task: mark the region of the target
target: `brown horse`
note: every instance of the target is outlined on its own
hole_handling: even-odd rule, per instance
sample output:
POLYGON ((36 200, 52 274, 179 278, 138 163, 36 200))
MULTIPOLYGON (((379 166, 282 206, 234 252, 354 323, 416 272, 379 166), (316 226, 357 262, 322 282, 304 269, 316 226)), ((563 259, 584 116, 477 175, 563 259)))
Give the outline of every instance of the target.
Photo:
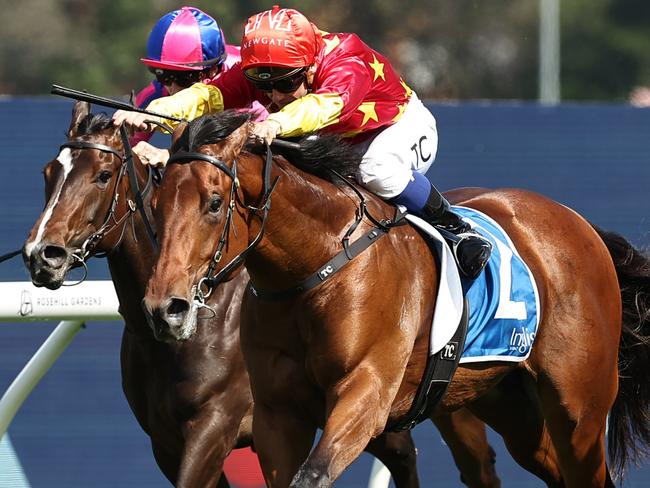
MULTIPOLYGON (((299 169, 281 158, 269 159, 243 151, 250 132, 243 115, 227 113, 193 121, 178 142, 179 153, 168 164, 155 212, 162 248, 146 291, 145 306, 162 328, 192 322, 193 286, 215 283, 218 278, 231 276, 235 265, 244 259, 255 291, 249 288, 244 298, 241 335, 254 397, 254 440, 267 481, 270 487, 329 487, 372 439, 407 414, 425 368, 438 269, 425 241, 411 226, 396 226, 328 280, 305 292, 293 288, 322 267, 343 248, 341 243, 360 216, 359 195, 365 198, 368 212, 351 237, 351 241, 395 214, 393 208, 362 191, 329 182, 299 169), (264 300, 257 296, 264 292, 284 299, 264 300), (216 248, 221 261, 209 270, 216 248), (317 426, 324 430, 312 451, 317 426)), ((540 294, 541 320, 531 355, 521 363, 486 362, 461 365, 433 418, 466 405, 501 434, 517 462, 552 486, 595 487, 612 486, 605 453, 606 416, 611 409, 609 436, 613 465, 620 469, 637 441, 645 447, 650 439, 648 408, 650 261, 623 240, 597 231, 577 213, 542 196, 526 191, 469 189, 448 194, 451 200, 491 215, 507 231, 535 278, 540 294)), ((302 165, 332 176, 324 167, 328 162, 345 175, 357 164, 339 141, 301 141, 316 157, 302 154, 302 165)))
MULTIPOLYGON (((140 216, 136 212, 125 160, 126 154, 119 132, 104 114, 91 114, 88 103, 76 103, 74 108, 67 141, 58 157, 46 165, 44 170, 47 202, 24 247, 24 256, 35 285, 55 289, 60 287, 68 270, 94 255, 106 253, 125 322, 121 353, 122 381, 125 395, 141 427, 151 438, 155 458, 166 477, 177 486, 228 486, 225 477, 221 477, 223 461, 232 448, 250 445, 252 401, 248 378, 239 347, 239 318, 241 297, 249 277, 244 270, 213 293, 207 302, 214 314, 206 309, 195 336, 182 343, 174 342, 180 331, 150 330, 140 305, 155 253, 140 216)), ((499 481, 493 467, 493 454, 486 440, 483 424, 466 413, 449 418, 441 427, 464 477, 476 486, 498 486, 499 481)), ((370 444, 367 449, 388 466, 399 487, 416 487, 415 450, 409 433, 383 435, 370 444)), ((147 208, 157 189, 148 182, 148 173, 135 155, 134 165, 139 188, 148 188, 145 200, 147 208)))
MULTIPOLYGON (((126 171, 125 152, 119 133, 105 114, 91 114, 89 104, 75 103, 68 135, 71 146, 63 147, 58 157, 47 164, 44 171, 47 203, 24 245, 24 256, 35 285, 56 289, 61 286, 68 270, 86 258, 86 253, 107 253, 109 267, 125 322, 121 350, 122 385, 128 402, 140 426, 150 437, 155 458, 164 475, 176 486, 228 486, 225 478, 221 479, 223 461, 233 447, 249 445, 252 405, 249 383, 239 344, 239 305, 248 277, 242 272, 210 299, 216 316, 204 322, 205 327, 190 341, 181 344, 157 341, 142 312, 140 304, 153 261, 154 252, 140 216, 136 213, 126 171)), ((135 164, 140 188, 144 188, 148 180, 146 168, 136 159, 135 164)), ((154 191, 149 191, 144 199, 147 207, 154 191)))

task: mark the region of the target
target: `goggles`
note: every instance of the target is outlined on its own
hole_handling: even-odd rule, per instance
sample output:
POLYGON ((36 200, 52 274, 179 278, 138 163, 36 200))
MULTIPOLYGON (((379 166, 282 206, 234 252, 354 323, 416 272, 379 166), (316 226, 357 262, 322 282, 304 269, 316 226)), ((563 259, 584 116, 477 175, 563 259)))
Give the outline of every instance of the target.
POLYGON ((262 91, 269 92, 275 90, 282 93, 291 93, 298 89, 306 79, 306 68, 289 68, 267 67, 257 67, 244 70, 245 77, 257 88, 262 91))
MULTIPOLYGON (((153 68, 148 68, 155 76, 158 82, 165 86, 169 86, 175 83, 182 88, 186 88, 200 81, 207 75, 211 68, 208 68, 204 70, 167 70, 159 68, 153 68)), ((219 72, 220 70, 220 64, 219 66, 219 72)))

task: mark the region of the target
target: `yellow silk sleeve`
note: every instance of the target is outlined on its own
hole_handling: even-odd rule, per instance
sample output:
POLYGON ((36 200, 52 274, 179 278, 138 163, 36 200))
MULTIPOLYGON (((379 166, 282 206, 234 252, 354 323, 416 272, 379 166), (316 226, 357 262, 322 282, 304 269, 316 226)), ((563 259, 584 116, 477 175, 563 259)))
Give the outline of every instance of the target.
MULTIPOLYGON (((199 82, 173 95, 159 98, 153 101, 147 106, 147 110, 183 119, 192 120, 206 114, 223 111, 224 107, 223 97, 221 91, 215 86, 199 82)), ((173 127, 177 127, 178 123, 169 119, 167 122, 173 127)))
POLYGON ((281 128, 279 135, 283 137, 289 137, 298 136, 316 131, 338 122, 343 109, 344 104, 340 95, 333 93, 323 93, 321 94, 309 94, 292 102, 279 111, 269 115, 268 119, 273 120, 279 123, 281 128))

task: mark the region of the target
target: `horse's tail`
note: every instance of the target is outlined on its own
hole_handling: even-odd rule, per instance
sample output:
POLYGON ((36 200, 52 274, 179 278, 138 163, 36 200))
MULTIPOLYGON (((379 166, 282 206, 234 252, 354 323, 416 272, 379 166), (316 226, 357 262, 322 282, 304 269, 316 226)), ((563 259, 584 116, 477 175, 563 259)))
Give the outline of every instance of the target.
POLYGON ((629 460, 635 463, 642 457, 648 454, 650 446, 650 257, 634 248, 623 236, 594 227, 608 248, 614 263, 621 291, 622 303, 622 331, 620 340, 618 360, 619 380, 618 393, 609 415, 608 448, 612 473, 616 478, 622 476, 629 460))

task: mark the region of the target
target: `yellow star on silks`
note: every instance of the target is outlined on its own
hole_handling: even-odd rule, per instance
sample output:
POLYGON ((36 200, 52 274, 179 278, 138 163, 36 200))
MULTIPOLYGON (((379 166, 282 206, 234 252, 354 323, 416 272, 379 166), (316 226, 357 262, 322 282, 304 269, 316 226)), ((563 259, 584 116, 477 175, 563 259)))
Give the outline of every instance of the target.
POLYGON ((373 62, 368 64, 373 70, 374 71, 374 75, 373 82, 377 80, 378 77, 381 77, 383 81, 386 81, 384 73, 384 64, 379 62, 374 54, 373 55, 373 62))
POLYGON ((364 117, 361 126, 363 126, 370 120, 374 120, 372 121, 378 122, 378 117, 375 110, 375 106, 376 102, 364 102, 359 106, 359 110, 364 113, 364 117))
POLYGON ((409 98, 412 92, 412 89, 405 83, 403 79, 400 79, 400 82, 403 87, 404 87, 405 91, 405 97, 408 98, 409 98))
POLYGON ((406 104, 398 104, 397 106, 398 112, 392 120, 394 122, 395 122, 400 119, 404 112, 406 107, 406 104))
POLYGON ((328 39, 324 37, 323 38, 326 47, 325 51, 325 55, 329 54, 330 52, 340 44, 340 40, 337 35, 332 38, 333 39, 328 39))

